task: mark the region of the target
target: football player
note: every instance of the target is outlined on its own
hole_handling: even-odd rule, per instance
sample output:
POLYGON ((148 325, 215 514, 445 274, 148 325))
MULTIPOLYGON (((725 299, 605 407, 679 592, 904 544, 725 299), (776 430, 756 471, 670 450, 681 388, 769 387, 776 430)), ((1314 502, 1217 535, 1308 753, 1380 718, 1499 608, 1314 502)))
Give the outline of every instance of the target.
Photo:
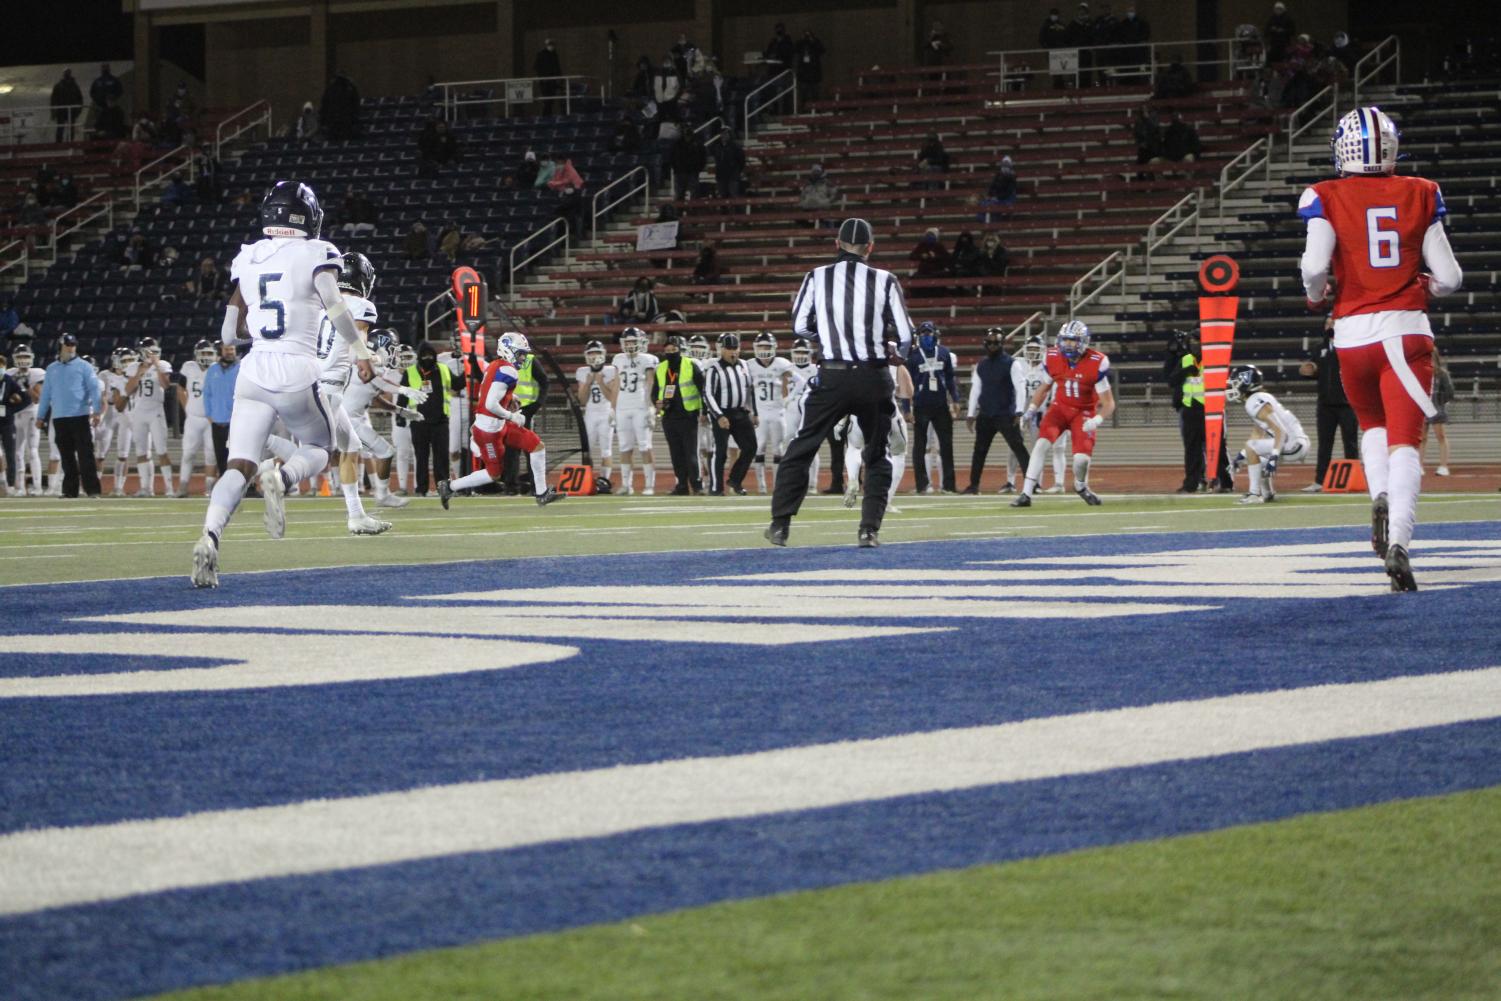
POLYGON ((204 410, 203 387, 207 373, 218 360, 218 351, 211 341, 203 338, 195 345, 193 358, 183 364, 179 372, 182 380, 177 387, 178 403, 186 414, 183 433, 180 460, 180 485, 175 496, 186 497, 196 459, 201 455, 205 469, 205 494, 213 488, 214 476, 209 472, 214 454, 211 427, 204 410))
POLYGON ((622 351, 615 356, 612 363, 617 372, 616 424, 621 460, 623 494, 631 494, 633 490, 632 456, 639 454, 642 463, 643 495, 654 495, 655 469, 652 447, 652 425, 655 412, 649 401, 649 381, 658 362, 655 356, 645 351, 646 335, 636 327, 629 327, 622 333, 621 344, 622 351))
MULTIPOLYGON (((1024 342, 1023 355, 1025 392, 1023 402, 1029 400, 1046 378, 1045 362, 1047 350, 1042 334, 1033 334, 1024 342)), ((1045 493, 1060 493, 1064 490, 1065 476, 1070 448, 1070 432, 1061 433, 1050 449, 1054 479, 1053 484, 1041 491, 1045 493)), ((1001 493, 1011 493, 1017 470, 1016 458, 1008 453, 1007 462, 1007 483, 1001 493)), ((1030 419, 1024 420, 1024 430, 1030 433, 1035 445, 1041 414, 1037 412, 1032 414, 1030 419)), ((1047 402, 1051 403, 1051 393, 1047 402)))
POLYGON ((155 497, 155 475, 152 462, 153 455, 163 477, 163 495, 173 495, 173 479, 168 448, 165 398, 171 383, 172 365, 161 358, 161 351, 156 339, 148 336, 141 339, 138 346, 139 360, 126 367, 124 393, 135 403, 128 411, 139 482, 136 497, 155 497))
POLYGON ((273 539, 285 534, 285 497, 289 487, 324 470, 333 444, 333 430, 319 379, 318 332, 325 313, 337 336, 351 347, 361 381, 374 378, 371 354, 336 283, 341 261, 337 248, 320 239, 323 212, 311 187, 294 181, 279 181, 266 194, 258 212, 264 238, 243 247, 232 263, 230 275, 232 291, 221 332, 223 342, 236 341, 242 322, 254 344, 240 364, 228 441, 229 467, 213 489, 201 536, 193 550, 192 584, 198 587, 218 586, 219 540, 253 476, 265 500, 264 525, 273 539), (273 423, 279 419, 298 443, 290 459, 278 468, 274 460, 261 461, 273 423))
POLYGON ((1240 365, 1231 369, 1227 379, 1226 398, 1232 402, 1244 400, 1245 409, 1258 430, 1232 461, 1232 472, 1237 472, 1242 465, 1248 465, 1249 492, 1238 501, 1244 504, 1272 502, 1276 499, 1273 478, 1280 461, 1298 461, 1306 456, 1309 446, 1308 439, 1298 419, 1263 388, 1263 378, 1259 369, 1250 365, 1240 365))
MULTIPOLYGON (((901 513, 892 503, 905 471, 909 443, 908 424, 912 422, 912 402, 914 388, 910 372, 904 364, 891 367, 894 374, 894 401, 901 417, 892 420, 888 440, 888 454, 892 467, 892 476, 888 496, 887 512, 901 513)), ((847 437, 844 458, 847 484, 843 499, 844 508, 854 508, 858 500, 858 487, 863 460, 864 436, 859 423, 850 416, 846 416, 840 423, 839 433, 847 437)), ((888 357, 896 357, 896 344, 888 343, 888 357)))
MULTIPOLYGON (((790 352, 791 365, 788 371, 787 388, 785 402, 783 442, 792 442, 801 427, 810 381, 818 374, 818 365, 812 361, 813 350, 808 339, 800 337, 794 340, 790 352)), ((820 452, 815 452, 810 466, 809 481, 812 489, 817 489, 821 457, 820 452)))
POLYGON ((1114 412, 1115 403, 1109 380, 1109 359, 1102 353, 1089 347, 1090 331, 1082 321, 1074 320, 1064 324, 1057 335, 1054 348, 1045 356, 1043 382, 1028 400, 1027 420, 1038 409, 1056 384, 1056 389, 1039 425, 1037 439, 1030 456, 1022 492, 1012 502, 1012 507, 1029 507, 1042 474, 1050 447, 1064 431, 1070 432, 1074 443, 1073 467, 1075 491, 1088 505, 1100 505, 1102 500, 1087 487, 1096 429, 1114 412))
POLYGON ((585 365, 578 369, 576 375, 576 395, 584 414, 584 423, 592 456, 598 464, 604 481, 609 483, 612 471, 612 452, 615 405, 619 390, 617 371, 613 365, 606 364, 606 351, 602 342, 595 340, 587 343, 584 354, 585 365))
POLYGON ((119 360, 119 352, 117 348, 108 358, 108 367, 99 369, 98 376, 100 387, 101 419, 94 431, 94 448, 97 467, 102 480, 106 467, 105 462, 111 449, 116 443, 117 433, 121 433, 121 414, 114 402, 115 379, 122 370, 119 360))
POLYGON ((528 340, 520 333, 506 332, 496 342, 496 357, 487 366, 482 380, 472 435, 472 451, 479 467, 460 479, 439 481, 436 487, 443 509, 448 509, 454 492, 473 489, 501 479, 506 448, 514 448, 528 453, 537 504, 543 506, 568 496, 548 486, 545 448, 537 434, 525 425, 525 417, 513 398, 518 379, 517 366, 530 349, 528 340))
MULTIPOLYGON (((712 431, 707 419, 706 410, 702 410, 698 430, 697 448, 699 453, 699 470, 710 470, 714 447, 712 431)), ((702 335, 695 335, 689 342, 689 356, 699 369, 707 374, 707 367, 712 361, 712 351, 708 339, 702 335)))
POLYGON ((15 480, 18 496, 41 496, 43 492, 40 453, 40 429, 36 428, 35 414, 46 372, 34 364, 35 356, 30 344, 20 343, 13 349, 12 356, 13 366, 5 371, 27 392, 27 403, 15 412, 15 426, 17 431, 15 480), (29 492, 25 485, 25 476, 29 466, 32 483, 29 492))
MULTIPOLYGON (((398 413, 393 420, 392 439, 395 450, 395 468, 397 484, 396 495, 404 497, 410 493, 415 473, 415 455, 410 426, 407 420, 398 413)), ((417 352, 413 346, 402 344, 397 349, 397 369, 404 374, 417 365, 417 352)))
POLYGON ((1339 360, 1343 387, 1362 429, 1361 458, 1372 499, 1372 546, 1383 562, 1394 592, 1417 590, 1408 553, 1414 529, 1422 472, 1419 450, 1425 420, 1437 412, 1429 396, 1433 375, 1433 337, 1426 311, 1430 298, 1451 293, 1461 287, 1463 275, 1444 231, 1445 202, 1437 184, 1424 178, 1395 175, 1399 138, 1394 122, 1377 107, 1360 107, 1342 117, 1330 141, 1336 177, 1305 189, 1297 210, 1308 226, 1300 268, 1309 306, 1321 310, 1333 290, 1334 344, 1339 360))
POLYGON ((110 406, 105 407, 106 414, 112 414, 117 422, 116 451, 112 491, 112 496, 123 498, 126 494, 125 488, 128 477, 128 461, 133 448, 131 419, 136 403, 135 397, 128 395, 125 390, 126 384, 125 372, 138 361, 139 357, 134 348, 125 345, 116 349, 112 356, 111 370, 105 378, 110 406))
POLYGON ((756 428, 757 452, 754 462, 754 471, 759 493, 767 493, 766 463, 768 454, 772 457, 773 469, 779 463, 785 441, 785 402, 792 364, 788 359, 776 355, 777 346, 775 336, 768 331, 757 335, 753 344, 753 357, 748 366, 756 399, 757 411, 760 418, 756 428))
POLYGON ((368 382, 352 381, 343 394, 341 404, 348 418, 361 455, 372 467, 373 491, 377 506, 398 508, 407 506, 409 500, 390 494, 389 483, 392 463, 396 453, 394 446, 376 431, 369 417, 371 407, 392 411, 403 420, 420 420, 421 414, 399 403, 403 399, 417 406, 427 401, 428 392, 405 384, 398 368, 398 343, 395 331, 388 328, 370 332, 368 336, 378 377, 368 382))

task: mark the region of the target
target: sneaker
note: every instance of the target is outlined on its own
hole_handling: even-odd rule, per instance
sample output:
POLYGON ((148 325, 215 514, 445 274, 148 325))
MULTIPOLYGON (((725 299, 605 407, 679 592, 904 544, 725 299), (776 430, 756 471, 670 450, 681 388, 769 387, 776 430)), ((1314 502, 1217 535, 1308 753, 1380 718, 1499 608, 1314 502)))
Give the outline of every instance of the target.
POLYGON ((364 513, 362 516, 349 518, 347 524, 349 532, 356 535, 377 535, 382 534, 392 528, 391 523, 378 520, 364 513))
POLYGON ((265 509, 263 515, 263 525, 272 539, 280 539, 284 537, 285 529, 285 486, 280 469, 272 458, 261 463, 258 469, 257 481, 265 503, 265 509))
POLYGON ((453 493, 449 480, 440 480, 437 484, 437 494, 441 505, 444 510, 448 510, 453 493))
POLYGON ((863 528, 859 530, 857 544, 859 548, 877 548, 880 544, 877 530, 863 528))
POLYGON ((550 486, 544 493, 535 495, 536 504, 540 507, 545 506, 554 502, 566 499, 568 495, 559 492, 550 486))
POLYGON ((1006 495, 1015 493, 1014 485, 1010 482, 1006 482, 998 491, 998 495, 1006 495))
POLYGON ((381 498, 376 502, 377 506, 392 508, 401 508, 405 507, 409 504, 409 500, 404 497, 399 497, 394 494, 388 493, 381 498))
POLYGON ((1078 496, 1090 506, 1098 506, 1102 505, 1102 500, 1086 486, 1075 489, 1078 496))
POLYGON ((1383 559, 1387 557, 1389 548, 1388 537, 1388 520, 1389 512, 1388 497, 1386 493, 1381 493, 1375 499, 1372 505, 1372 517, 1371 541, 1374 552, 1383 559))
POLYGON ((763 537, 770 543, 775 546, 782 547, 786 546, 788 535, 788 526, 773 522, 763 533, 763 537))
POLYGON ((1018 494, 1011 502, 1010 507, 1015 508, 1026 508, 1032 506, 1032 501, 1031 496, 1023 492, 1018 494))
MULTIPOLYGON (((644 496, 652 496, 656 493, 653 487, 646 487, 640 492, 644 496)), ((745 491, 739 491, 742 493, 745 491)))
POLYGON ((1266 502, 1265 498, 1260 493, 1247 493, 1236 502, 1243 505, 1258 504, 1262 504, 1266 502))
POLYGON ((1302 488, 1302 492, 1311 494, 1316 493, 1321 493, 1323 489, 1321 484, 1317 482, 1313 482, 1302 488))
POLYGON ((1041 491, 1042 493, 1049 494, 1061 494, 1064 488, 1061 483, 1055 483, 1041 491))
POLYGON ((194 588, 214 588, 218 586, 217 563, 217 548, 211 536, 205 532, 194 546, 193 553, 193 567, 190 578, 194 588))
POLYGON ((852 483, 846 490, 843 495, 843 505, 847 510, 855 507, 858 500, 858 487, 852 483))
POLYGON ((1396 592, 1414 592, 1418 590, 1406 549, 1399 545, 1391 544, 1385 558, 1385 570, 1391 581, 1391 591, 1396 592))
POLYGON ((629 496, 634 493, 630 481, 626 480, 623 484, 621 489, 619 492, 623 495, 629 496))
POLYGON ((1443 477, 1447 477, 1451 475, 1449 467, 1440 464, 1435 471, 1437 476, 1443 477))

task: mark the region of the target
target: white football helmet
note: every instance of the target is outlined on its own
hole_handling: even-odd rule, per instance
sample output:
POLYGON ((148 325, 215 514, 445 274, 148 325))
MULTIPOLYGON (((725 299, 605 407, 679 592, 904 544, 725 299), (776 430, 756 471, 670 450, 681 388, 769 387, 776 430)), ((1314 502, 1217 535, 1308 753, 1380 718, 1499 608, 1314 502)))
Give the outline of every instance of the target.
POLYGON ((507 351, 513 364, 518 359, 529 353, 531 349, 527 338, 519 332, 509 331, 502 334, 497 343, 497 351, 503 348, 507 351))
POLYGON ((691 358, 700 361, 704 361, 709 359, 711 351, 707 338, 702 335, 694 335, 689 342, 689 353, 691 358))
POLYGON ((205 338, 197 342, 194 349, 194 356, 200 367, 207 369, 217 361, 219 352, 213 343, 205 338))
POLYGON ((514 367, 517 365, 517 357, 515 353, 508 344, 504 343, 504 337, 502 341, 496 345, 495 352, 495 358, 500 360, 514 367))
POLYGON ((1395 170, 1400 137, 1394 122, 1375 105, 1355 109, 1340 119, 1330 142, 1334 167, 1341 175, 1375 175, 1392 174, 1395 170))
POLYGON ((757 335, 753 344, 754 357, 763 362, 769 362, 775 357, 777 348, 775 336, 769 332, 763 332, 757 335))
POLYGON ((34 365, 35 356, 30 346, 23 344, 15 348, 12 355, 12 359, 15 369, 24 372, 34 365))
POLYGON ((1041 334, 1035 334, 1028 337, 1024 343, 1023 350, 1023 358, 1026 363, 1034 367, 1042 364, 1046 354, 1046 348, 1044 340, 1041 334))
POLYGON ((584 354, 586 365, 594 371, 602 370, 606 360, 606 352, 603 343, 597 340, 592 340, 587 343, 584 354))
POLYGON ((399 346, 397 353, 397 361, 399 366, 404 369, 414 367, 417 363, 417 352, 412 346, 403 344, 399 346))
POLYGON ((622 350, 627 356, 632 358, 642 350, 646 339, 643 331, 633 326, 626 329, 622 334, 620 341, 622 350))
POLYGON ((1081 321, 1075 320, 1064 323, 1060 328, 1055 339, 1055 345, 1061 353, 1072 361, 1080 357, 1088 348, 1090 340, 1090 331, 1086 324, 1081 321))

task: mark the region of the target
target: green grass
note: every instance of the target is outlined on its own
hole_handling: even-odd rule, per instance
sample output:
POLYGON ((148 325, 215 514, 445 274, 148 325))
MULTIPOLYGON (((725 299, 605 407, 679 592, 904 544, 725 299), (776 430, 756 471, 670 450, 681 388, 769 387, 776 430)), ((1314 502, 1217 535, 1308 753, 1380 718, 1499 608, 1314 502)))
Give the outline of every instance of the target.
POLYGON ((1501 998, 1501 789, 1490 789, 1000 865, 725 904, 554 934, 423 953, 289 976, 167 995, 179 1001, 371 1001, 537 999, 640 1001, 723 999, 909 1001, 996 999, 1342 1001, 1474 1001, 1501 998))
MULTIPOLYGON (((342 501, 334 499, 295 499, 289 503, 287 539, 268 540, 260 525, 260 502, 249 499, 225 534, 221 567, 222 573, 365 564, 439 562, 468 559, 764 546, 760 533, 769 518, 768 498, 679 498, 659 496, 574 499, 540 510, 528 498, 461 498, 445 513, 433 499, 416 500, 407 509, 378 512, 396 527, 381 537, 357 538, 346 534, 342 501)), ((881 537, 887 543, 933 539, 1348 525, 1358 530, 1367 519, 1367 502, 1360 496, 1312 496, 1293 494, 1270 506, 1243 508, 1226 496, 1168 497, 1106 497, 1105 507, 1089 508, 1072 495, 1040 497, 1032 509, 1014 511, 1002 497, 898 497, 901 512, 888 515, 881 537)), ((187 574, 191 546, 200 532, 206 500, 63 500, 42 498, 0 500, 0 585, 187 574)), ((853 544, 858 518, 835 498, 810 498, 793 526, 793 546, 853 544)), ((1501 496, 1445 494, 1422 501, 1422 522, 1501 519, 1501 496)))

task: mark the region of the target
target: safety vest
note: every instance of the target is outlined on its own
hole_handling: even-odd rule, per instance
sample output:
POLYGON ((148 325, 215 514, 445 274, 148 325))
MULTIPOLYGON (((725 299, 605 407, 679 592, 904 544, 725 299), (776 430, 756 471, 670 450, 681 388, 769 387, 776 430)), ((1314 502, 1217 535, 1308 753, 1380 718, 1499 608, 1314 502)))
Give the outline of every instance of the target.
POLYGON ((524 408, 536 402, 539 396, 539 387, 533 373, 534 356, 528 355, 518 370, 518 380, 514 392, 514 399, 519 408, 524 408))
POLYGON ((1182 391, 1182 406, 1205 406, 1205 394, 1203 374, 1197 358, 1189 353, 1181 358, 1181 367, 1194 370, 1184 378, 1182 391))
MULTIPOLYGON (((446 417, 450 413, 451 385, 451 376, 447 365, 437 364, 436 368, 439 374, 443 392, 443 411, 446 417)), ((406 371, 408 385, 415 389, 420 389, 423 381, 418 366, 410 366, 406 371)))
MULTIPOLYGON (((695 364, 689 357, 680 355, 680 369, 677 383, 679 396, 683 410, 690 413, 698 411, 702 405, 699 390, 693 377, 695 364)), ((656 377, 659 400, 665 400, 664 390, 669 370, 670 360, 662 360, 656 368, 656 377)))

